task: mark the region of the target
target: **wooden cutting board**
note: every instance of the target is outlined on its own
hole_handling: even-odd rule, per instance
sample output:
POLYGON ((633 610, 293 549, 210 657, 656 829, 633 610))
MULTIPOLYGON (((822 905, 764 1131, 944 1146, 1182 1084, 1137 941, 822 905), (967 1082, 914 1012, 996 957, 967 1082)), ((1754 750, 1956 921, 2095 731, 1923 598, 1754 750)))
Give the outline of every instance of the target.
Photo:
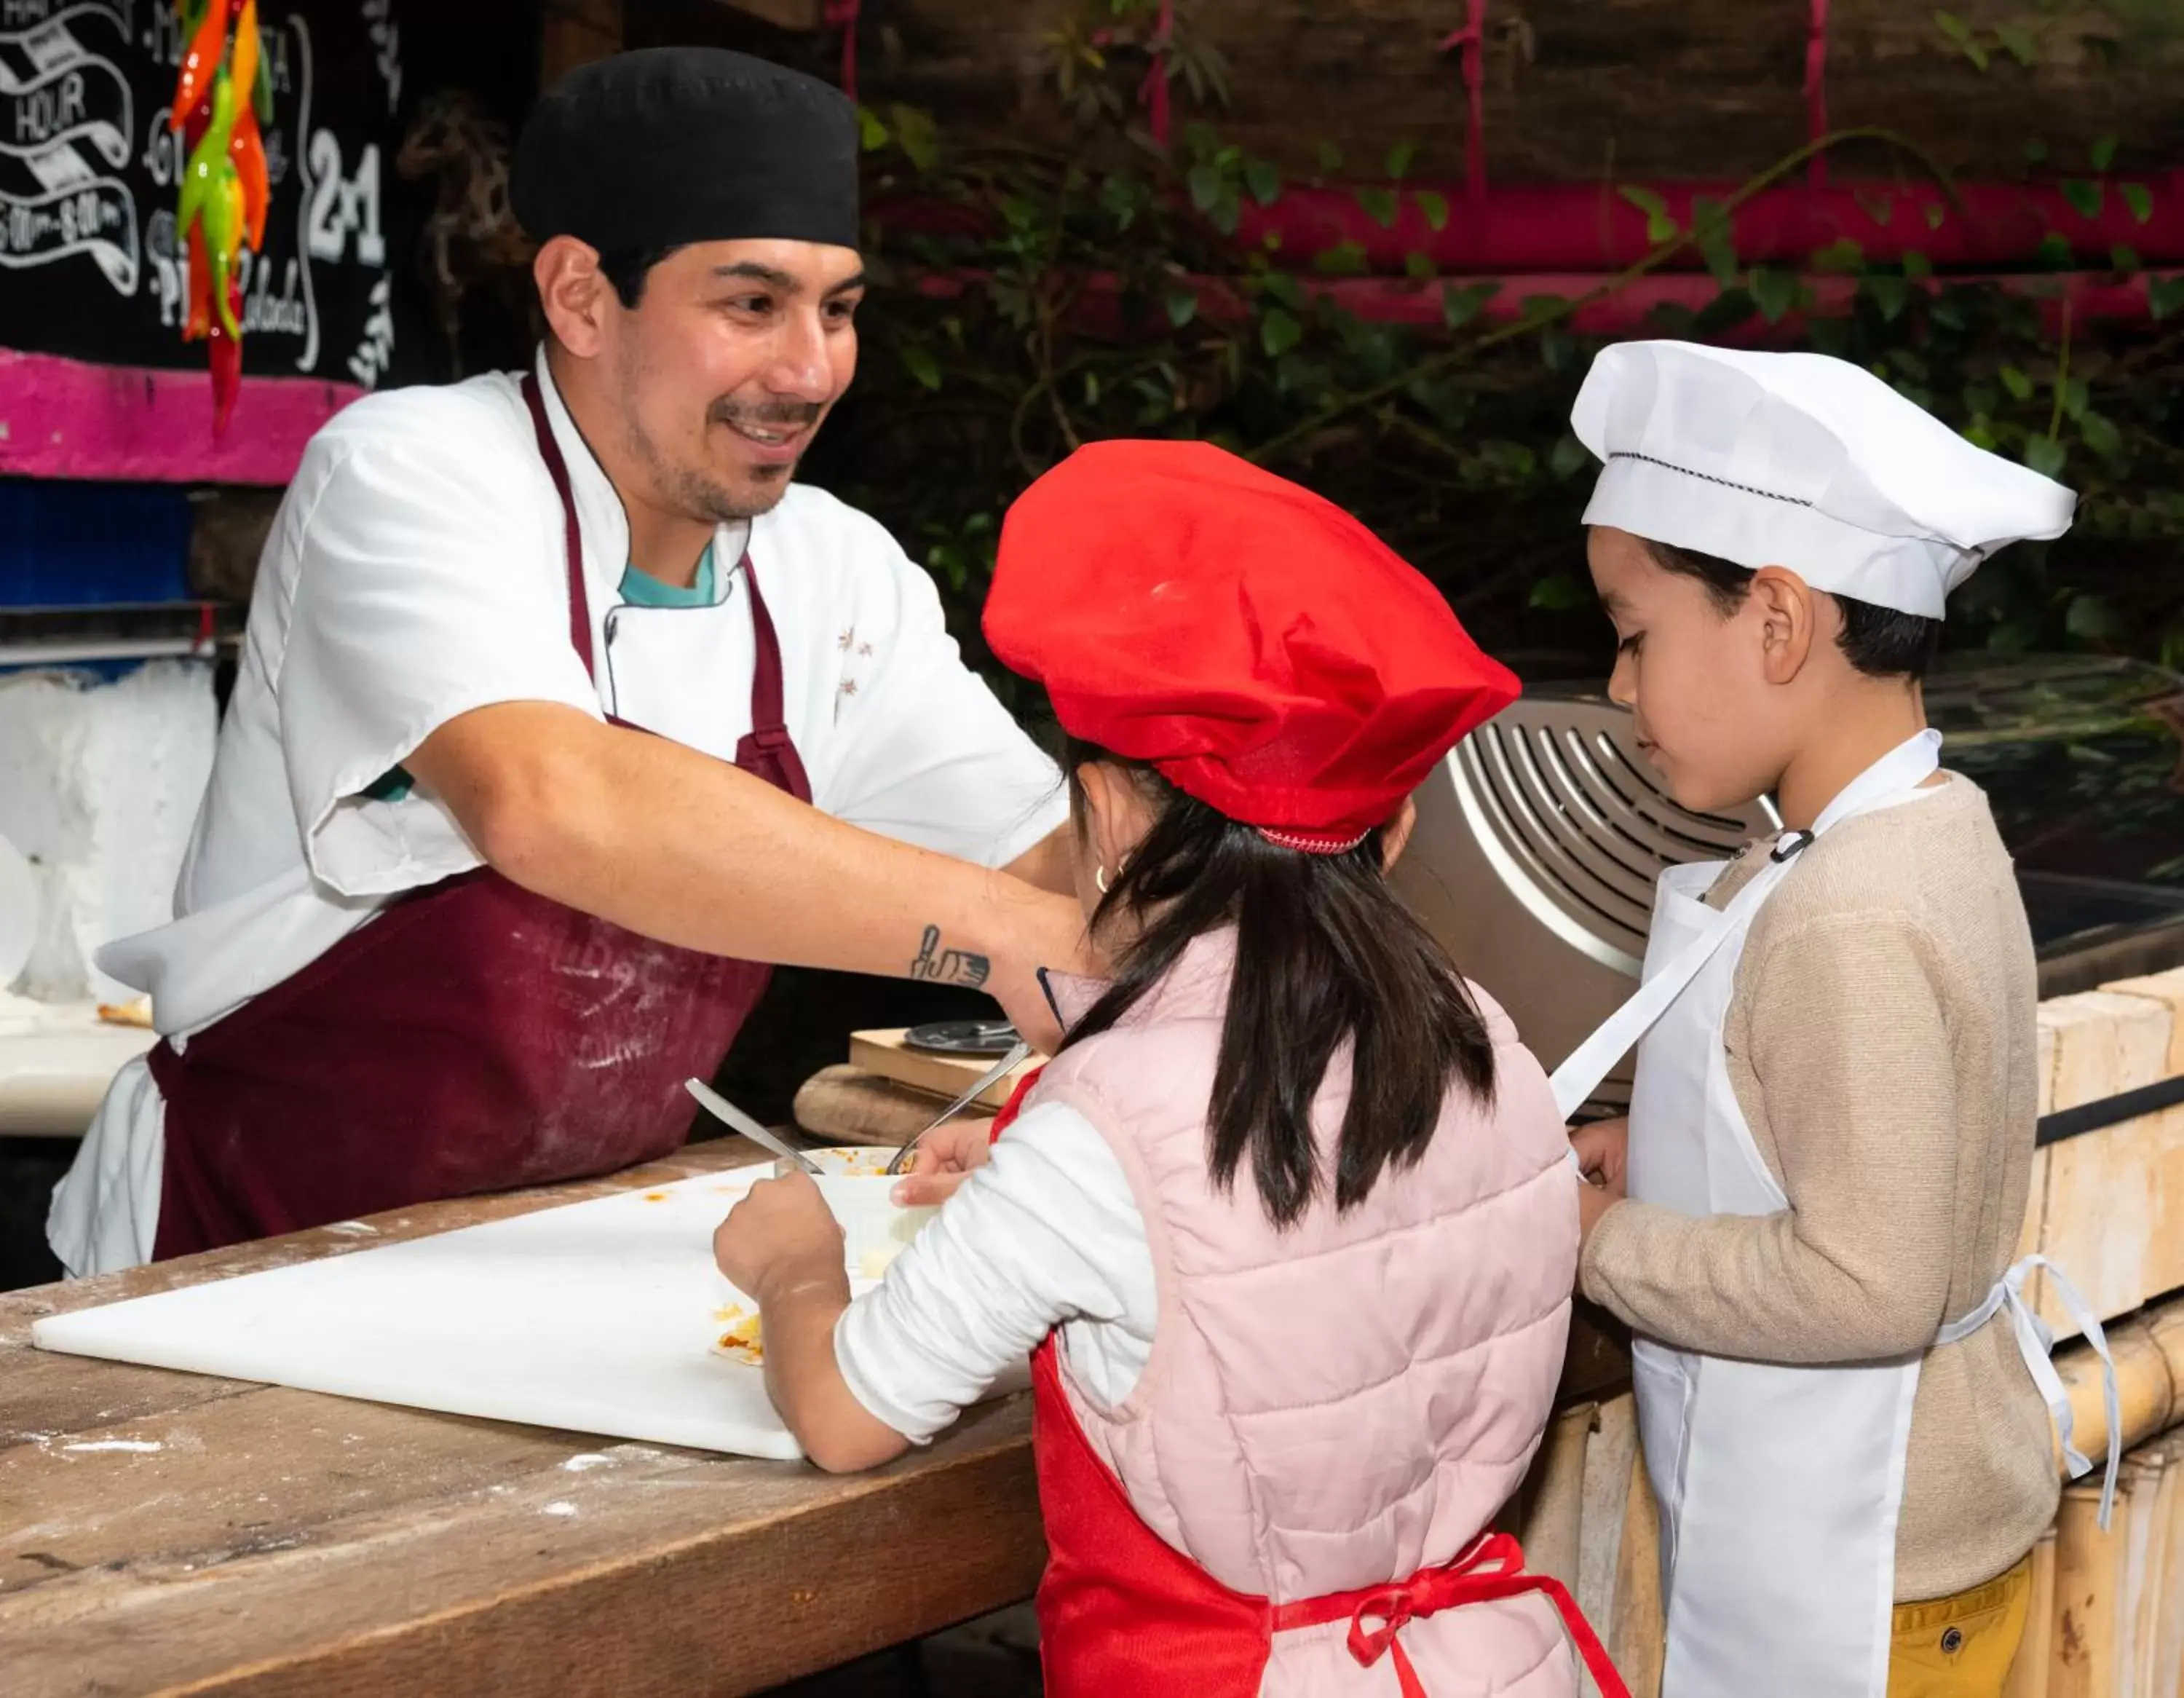
MULTIPOLYGON (((839 1065, 821 1070, 805 1083, 794 1099, 794 1114, 798 1128, 827 1143, 899 1147, 928 1126, 946 1099, 855 1067, 839 1065)), ((961 1119, 990 1125, 993 1111, 975 1106, 965 1111, 961 1119)))
MULTIPOLYGON (((967 1057, 934 1053, 912 1049, 904 1042, 905 1028, 856 1032, 851 1035, 850 1064, 855 1067, 950 1100, 974 1084, 998 1058, 967 1057)), ((1040 1064, 1041 1058, 1033 1057, 982 1093, 976 1102, 994 1110, 1003 1107, 1022 1075, 1040 1064)))

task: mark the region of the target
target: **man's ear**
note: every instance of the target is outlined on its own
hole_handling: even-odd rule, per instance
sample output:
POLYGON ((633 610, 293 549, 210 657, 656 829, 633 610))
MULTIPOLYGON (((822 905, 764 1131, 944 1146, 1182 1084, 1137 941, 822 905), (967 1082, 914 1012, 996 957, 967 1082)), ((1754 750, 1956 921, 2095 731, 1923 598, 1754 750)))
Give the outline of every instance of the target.
POLYGON ((555 338, 571 355, 585 359, 594 357, 603 346, 608 313, 621 307, 611 284, 599 268, 598 251, 571 236, 554 237, 541 247, 533 261, 533 276, 546 320, 555 338))
POLYGON ((1822 623, 1838 617, 1831 605, 1823 609, 1821 598, 1797 573, 1784 567, 1769 564, 1755 571, 1743 616, 1758 621, 1763 674, 1769 684, 1786 684, 1797 679, 1809 659, 1822 623))

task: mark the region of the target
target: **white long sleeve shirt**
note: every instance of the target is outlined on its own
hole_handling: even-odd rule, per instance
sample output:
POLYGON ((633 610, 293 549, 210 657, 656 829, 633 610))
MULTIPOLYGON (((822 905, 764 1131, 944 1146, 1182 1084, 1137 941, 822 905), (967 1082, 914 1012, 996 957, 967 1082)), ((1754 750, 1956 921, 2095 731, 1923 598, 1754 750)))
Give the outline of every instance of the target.
POLYGON ((1110 1408, 1126 1399, 1148 1362, 1159 1306, 1147 1228, 1121 1165, 1102 1136, 1075 1108, 1045 1103, 1023 1114, 873 1289, 855 1299, 836 1323, 836 1360, 854 1396, 876 1417, 916 1443, 929 1442, 1059 1326, 1074 1380, 1110 1408))

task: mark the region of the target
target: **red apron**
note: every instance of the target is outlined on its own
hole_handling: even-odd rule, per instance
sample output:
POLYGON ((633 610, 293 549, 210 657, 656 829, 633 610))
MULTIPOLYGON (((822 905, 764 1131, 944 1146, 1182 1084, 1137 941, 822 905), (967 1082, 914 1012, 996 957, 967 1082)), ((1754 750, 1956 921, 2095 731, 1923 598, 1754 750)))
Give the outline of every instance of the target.
MULTIPOLYGON (((166 1108, 162 1197, 153 1255, 161 1259, 431 1200, 600 1174, 663 1156, 682 1144, 694 1114, 682 1081, 713 1074, 768 980, 771 968, 662 943, 522 889, 483 867, 401 896, 300 971, 190 1039, 181 1053, 163 1041, 148 1058, 166 1108)), ((751 732, 739 742, 735 765, 808 802, 809 784, 783 722, 781 651, 748 557, 743 563, 755 634, 751 732)), ((589 673, 594 667, 580 537, 568 474, 532 376, 521 380, 540 450, 564 507, 571 640, 589 673)))
MULTIPOLYGON (((1137 1698, 1171 1693, 1194 1698, 1256 1698, 1276 1633, 1349 1621, 1348 1650, 1363 1668, 1390 1657, 1402 1698, 1429 1698, 1398 1637, 1405 1623, 1449 1609, 1535 1592, 1550 1599, 1604 1698, 1630 1698, 1604 1648, 1561 1581, 1524 1572, 1518 1542, 1507 1533, 1484 1534, 1448 1566, 1421 1571, 1407 1580, 1283 1605, 1229 1589, 1150 1531, 1130 1504, 1119 1481, 1091 1447, 1061 1383, 1056 1338, 1050 1334, 1034 1354, 1034 1457, 1050 1558, 1036 1598, 1045 1689, 1050 1698, 1137 1698)), ((1023 1080, 994 1124, 995 1138, 1014 1119, 1037 1073, 1023 1080)))

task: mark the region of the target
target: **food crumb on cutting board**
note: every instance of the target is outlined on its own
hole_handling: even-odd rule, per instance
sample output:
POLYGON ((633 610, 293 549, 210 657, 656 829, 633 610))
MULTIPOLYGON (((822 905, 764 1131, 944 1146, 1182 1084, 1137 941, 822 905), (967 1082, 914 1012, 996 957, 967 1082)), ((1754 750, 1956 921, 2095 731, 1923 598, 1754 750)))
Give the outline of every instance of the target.
POLYGON ((758 1313, 731 1303, 714 1310, 714 1320, 725 1327, 712 1346, 713 1353, 748 1366, 763 1366, 762 1318, 758 1313))

